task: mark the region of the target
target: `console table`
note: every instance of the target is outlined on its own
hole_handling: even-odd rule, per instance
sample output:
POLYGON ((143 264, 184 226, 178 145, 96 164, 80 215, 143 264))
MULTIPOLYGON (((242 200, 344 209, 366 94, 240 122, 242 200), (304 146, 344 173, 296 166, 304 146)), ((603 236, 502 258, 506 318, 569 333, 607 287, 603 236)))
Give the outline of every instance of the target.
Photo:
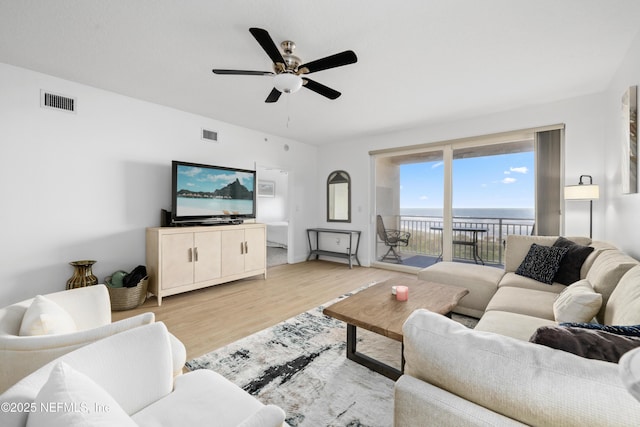
POLYGON ((343 258, 347 258, 349 262, 349 268, 352 269, 352 261, 354 258, 360 267, 361 265, 357 255, 360 239, 361 231, 355 230, 332 229, 326 228, 311 228, 307 230, 310 252, 307 261, 315 254, 317 260, 320 255, 343 258), (320 249, 320 236, 322 233, 333 234, 344 234, 349 236, 349 245, 346 253, 320 249), (315 250, 313 245, 311 235, 315 232, 315 250), (355 240, 355 251, 353 250, 354 238, 355 240))
MULTIPOLYGON (((473 249, 473 257, 476 264, 480 261, 483 265, 485 264, 478 252, 478 233, 486 233, 487 229, 483 228, 467 227, 453 227, 451 231, 458 232, 465 232, 472 233, 472 236, 471 240, 454 240, 451 242, 455 245, 471 246, 473 249)), ((429 227, 433 230, 443 231, 443 228, 441 227, 429 227)), ((442 259, 442 251, 438 258, 438 260, 442 259)))

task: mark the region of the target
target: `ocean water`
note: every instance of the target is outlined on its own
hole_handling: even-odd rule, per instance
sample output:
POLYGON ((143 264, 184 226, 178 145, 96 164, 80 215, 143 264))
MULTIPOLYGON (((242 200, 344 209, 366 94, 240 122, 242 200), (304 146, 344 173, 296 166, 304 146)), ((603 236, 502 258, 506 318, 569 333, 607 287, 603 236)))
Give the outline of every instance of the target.
POLYGON ((253 210, 253 200, 221 199, 209 199, 187 198, 178 198, 176 211, 178 215, 183 216, 214 215, 224 215, 225 211, 237 214, 250 214, 253 210))
MULTIPOLYGON (((453 217, 458 218, 491 219, 495 218, 510 219, 525 219, 534 220, 534 208, 453 208, 453 217)), ((400 216, 431 217, 443 217, 443 210, 440 208, 400 208, 400 216)))

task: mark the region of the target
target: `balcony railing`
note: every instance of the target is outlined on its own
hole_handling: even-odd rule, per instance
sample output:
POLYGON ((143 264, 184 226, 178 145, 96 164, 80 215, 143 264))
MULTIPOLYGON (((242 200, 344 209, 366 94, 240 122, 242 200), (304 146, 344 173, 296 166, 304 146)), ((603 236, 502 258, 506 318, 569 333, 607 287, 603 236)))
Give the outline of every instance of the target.
MULTIPOLYGON (((453 217, 453 228, 479 228, 487 231, 477 235, 478 252, 484 263, 500 265, 504 263, 504 242, 508 234, 531 235, 535 223, 534 219, 487 218, 453 217)), ((402 249, 403 255, 421 255, 437 257, 442 253, 442 231, 435 229, 443 226, 443 217, 404 216, 400 216, 400 230, 412 233, 408 246, 402 249)), ((473 246, 453 244, 453 258, 474 261, 473 246)), ((459 241, 472 242, 473 233, 462 231, 453 231, 453 241, 459 241)))

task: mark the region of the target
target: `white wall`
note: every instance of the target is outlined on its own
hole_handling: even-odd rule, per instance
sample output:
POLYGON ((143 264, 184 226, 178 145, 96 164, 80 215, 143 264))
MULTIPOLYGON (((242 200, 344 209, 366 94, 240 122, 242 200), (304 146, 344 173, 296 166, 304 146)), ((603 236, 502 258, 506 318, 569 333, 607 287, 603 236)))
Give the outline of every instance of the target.
POLYGON ((615 243, 636 258, 640 258, 640 194, 622 194, 621 168, 622 156, 622 148, 621 101, 623 93, 629 86, 640 85, 640 33, 639 33, 606 93, 603 114, 605 118, 606 131, 601 143, 605 146, 606 166, 606 173, 604 181, 606 182, 606 191, 604 198, 606 209, 606 235, 609 240, 615 243))
POLYGON ((305 259, 307 250, 305 229, 314 225, 319 202, 313 191, 317 184, 316 147, 134 99, 0 63, 0 153, 0 192, 2 199, 0 222, 5 226, 0 247, 0 307, 42 293, 62 290, 73 271, 68 262, 81 259, 96 259, 93 271, 100 280, 118 269, 129 270, 145 262, 144 228, 159 225, 161 208, 170 209, 170 161, 177 160, 251 169, 257 164, 278 165, 292 172, 297 178, 289 187, 289 195, 295 199, 295 259, 305 259), (78 113, 74 114, 44 109, 39 106, 40 89, 78 98, 78 113), (219 143, 204 142, 199 138, 202 127, 219 132, 219 143))
MULTIPOLYGON (((371 162, 368 154, 370 150, 421 144, 562 123, 566 124, 565 139, 565 179, 567 183, 577 183, 581 174, 592 175, 595 183, 604 183, 604 159, 605 148, 603 144, 604 122, 602 115, 604 94, 597 94, 573 99, 459 121, 415 128, 408 130, 338 142, 321 148, 318 169, 318 192, 325 194, 323 178, 336 169, 343 169, 350 173, 352 178, 352 205, 354 210, 352 223, 340 226, 364 231, 360 251, 360 260, 367 265, 373 260, 373 251, 370 239, 373 234, 375 207, 373 203, 374 192, 372 188, 371 162)), ((575 201, 565 206, 565 235, 588 235, 588 206, 575 201)), ((596 202, 594 206, 594 238, 605 239, 604 203, 596 202)), ((316 222, 321 225, 329 226, 321 210, 316 222)))

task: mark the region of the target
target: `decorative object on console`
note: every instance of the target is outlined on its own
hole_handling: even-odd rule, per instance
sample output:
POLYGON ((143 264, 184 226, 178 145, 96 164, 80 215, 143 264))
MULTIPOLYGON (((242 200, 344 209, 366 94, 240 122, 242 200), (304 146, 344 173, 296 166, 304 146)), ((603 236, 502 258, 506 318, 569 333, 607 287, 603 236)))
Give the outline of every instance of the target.
POLYGON ((589 219, 590 228, 589 237, 592 238, 592 222, 593 200, 599 200, 599 186, 593 184, 593 180, 591 175, 581 175, 579 179, 579 185, 565 186, 564 191, 564 196, 565 200, 588 200, 590 204, 589 219), (589 184, 583 183, 583 178, 589 178, 589 184))
POLYGON ((68 263, 74 267, 74 272, 71 278, 68 279, 66 283, 66 290, 71 289, 95 285, 98 283, 98 279, 92 272, 92 265, 98 261, 92 260, 79 260, 68 263))

